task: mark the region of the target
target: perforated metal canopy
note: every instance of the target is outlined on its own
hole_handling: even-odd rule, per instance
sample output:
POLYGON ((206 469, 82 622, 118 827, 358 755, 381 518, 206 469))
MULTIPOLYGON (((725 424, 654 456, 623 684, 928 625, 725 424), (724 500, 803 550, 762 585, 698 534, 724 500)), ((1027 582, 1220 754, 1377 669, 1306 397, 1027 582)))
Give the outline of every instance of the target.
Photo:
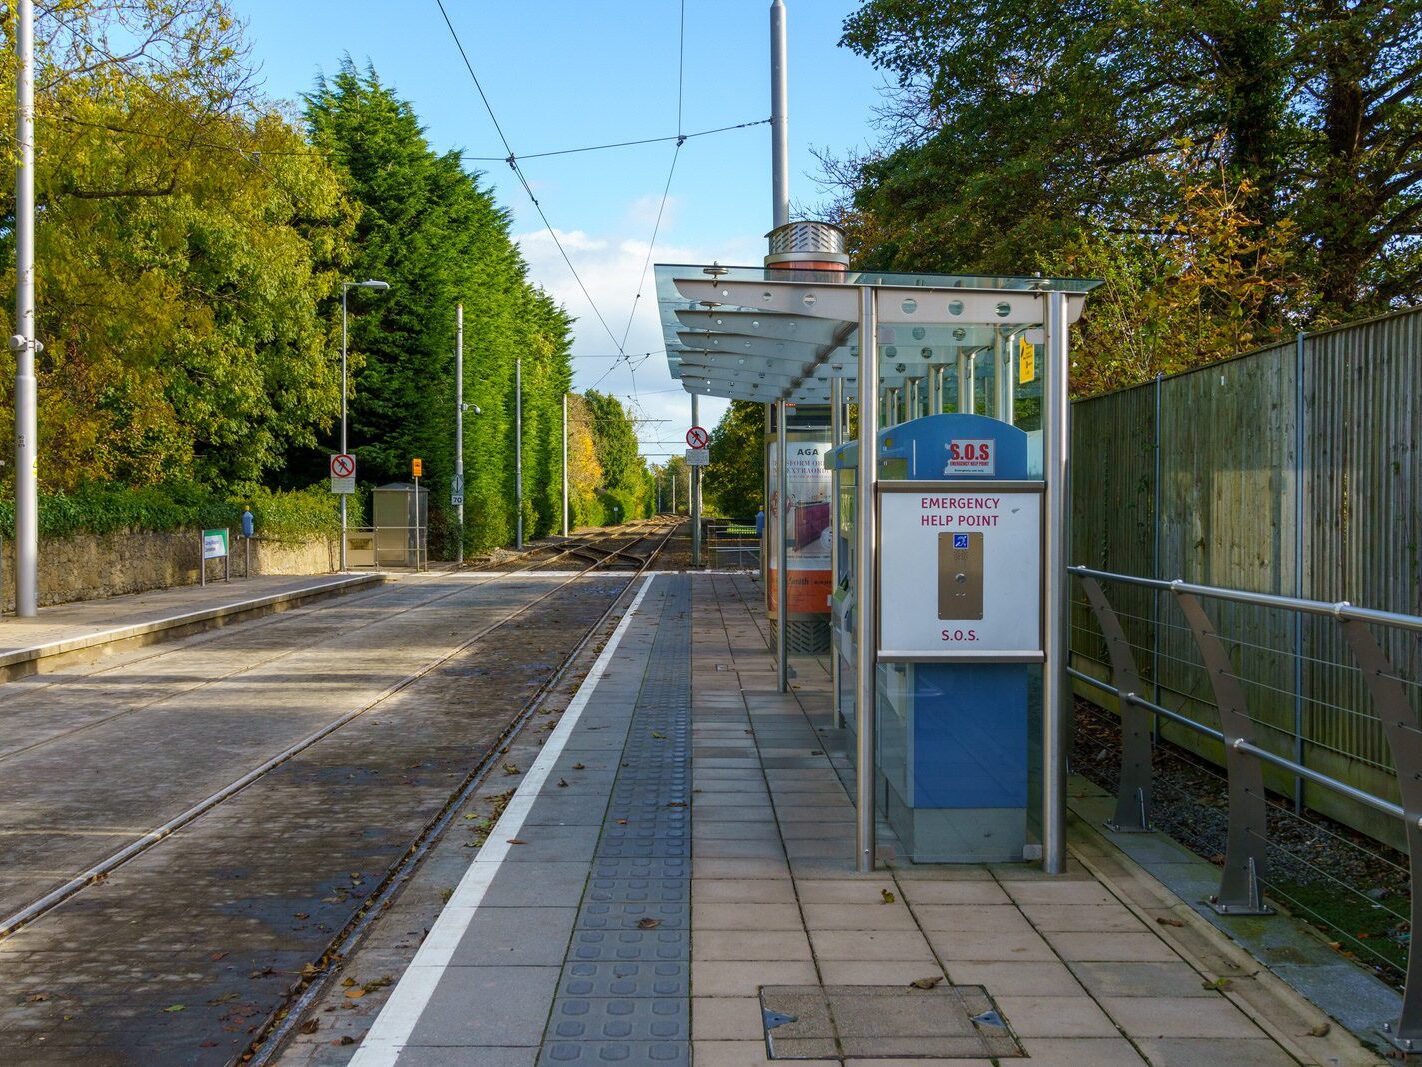
POLYGON ((858 327, 861 290, 872 286, 878 305, 881 385, 894 389, 928 376, 930 368, 956 365, 963 356, 990 350, 1000 339, 1020 337, 1039 344, 1047 291, 1067 292, 1069 322, 1080 316, 1085 294, 1101 283, 1078 279, 952 275, 917 275, 660 264, 654 270, 670 372, 689 392, 732 399, 828 404, 832 377, 843 378, 845 399, 857 399, 858 327))

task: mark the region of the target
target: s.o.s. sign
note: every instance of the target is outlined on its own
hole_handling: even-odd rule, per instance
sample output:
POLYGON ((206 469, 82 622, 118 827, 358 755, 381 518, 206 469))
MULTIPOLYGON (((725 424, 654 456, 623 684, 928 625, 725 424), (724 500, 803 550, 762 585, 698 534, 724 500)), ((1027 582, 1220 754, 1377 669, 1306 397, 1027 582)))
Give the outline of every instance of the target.
POLYGON ((990 439, 954 439, 946 444, 947 458, 943 473, 945 477, 970 476, 994 476, 996 472, 996 457, 995 442, 990 439))

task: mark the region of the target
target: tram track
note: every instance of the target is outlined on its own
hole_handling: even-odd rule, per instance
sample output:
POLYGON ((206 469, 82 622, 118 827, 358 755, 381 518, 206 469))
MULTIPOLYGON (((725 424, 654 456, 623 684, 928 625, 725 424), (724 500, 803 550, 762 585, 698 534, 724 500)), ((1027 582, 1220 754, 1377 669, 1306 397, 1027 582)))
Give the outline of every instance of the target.
POLYGON ((284 1043, 327 990, 339 971, 335 965, 348 956, 413 874, 418 865, 460 811, 486 783, 503 744, 520 733, 569 674, 580 657, 618 610, 626 595, 650 567, 680 525, 674 523, 630 577, 625 588, 596 622, 588 628, 552 675, 543 682, 535 694, 527 701, 456 793, 391 871, 365 904, 322 956, 320 969, 313 975, 304 975, 289 1001, 274 1013, 266 1028, 252 1043, 250 1059, 242 1061, 254 1067, 267 1067, 280 1053, 284 1043))
MULTIPOLYGON (((269 666, 300 651, 293 646, 262 658, 247 662, 178 690, 168 691, 153 699, 89 721, 72 729, 55 732, 33 742, 8 749, 0 748, 0 764, 48 745, 109 724, 178 697, 190 696, 260 666, 269 666)), ((453 589, 388 612, 371 620, 341 629, 339 636, 346 640, 359 631, 387 623, 394 618, 424 609, 452 597, 466 595, 470 588, 479 588, 510 576, 540 573, 550 563, 568 553, 564 551, 552 559, 534 559, 529 565, 495 573, 474 585, 453 589)), ((322 603, 251 621, 243 633, 248 636, 261 629, 288 627, 330 610, 333 605, 322 603)), ((91 682, 110 673, 127 670, 173 654, 174 648, 167 647, 82 673, 83 682, 91 682)), ((25 683, 25 696, 30 697, 47 689, 72 683, 74 677, 47 675, 42 683, 25 683)), ((183 642, 183 649, 188 650, 201 643, 231 637, 230 632, 217 631, 195 636, 183 642)), ((626 537, 615 530, 599 531, 601 538, 584 540, 580 550, 596 552, 598 540, 616 540, 626 537)), ((390 591, 386 589, 373 589, 341 601, 339 606, 348 608, 390 591)), ((648 539, 651 534, 644 533, 612 552, 617 555, 625 554, 630 547, 648 539)), ((605 561, 594 561, 574 577, 582 577, 605 565, 605 561)), ((0 918, 0 940, 11 931, 0 918)), ((652 520, 650 529, 653 534, 665 526, 652 520)), ((536 546, 525 555, 547 546, 536 546)))
MULTIPOLYGON (((108 878, 186 830, 199 826, 282 768, 310 755, 374 712, 386 709, 393 698, 476 652, 493 637, 536 615, 547 616, 553 601, 586 577, 604 575, 617 578, 615 594, 607 585, 607 605, 533 694, 502 725, 430 819, 407 838, 404 852, 372 882, 376 888, 352 911, 319 953, 307 955, 307 959, 328 962, 341 956, 342 946, 357 942, 388 900, 419 864, 429 846, 443 834, 462 803, 498 768, 498 754, 505 741, 525 726, 624 597, 627 587, 652 566, 678 527, 661 524, 635 537, 610 536, 615 546, 603 558, 589 564, 481 627, 477 632, 382 690, 369 700, 320 727, 76 875, 0 920, 0 945, 6 945, 17 935, 44 927, 37 920, 63 912, 62 905, 83 900, 88 889, 114 885, 108 878), (650 541, 635 571, 627 569, 617 552, 650 541)), ((298 984, 265 1013, 268 1029, 301 1012, 298 1004, 289 999, 321 984, 325 971, 301 975, 298 984)), ((438 596, 438 600, 503 580, 539 574, 539 564, 531 560, 480 583, 438 596)), ((281 1034, 272 1029, 265 1044, 273 1048, 280 1044, 281 1034)), ((435 602, 427 599, 399 610, 402 615, 435 602)), ((519 638, 504 638, 502 644, 518 648, 519 638)), ((112 1062, 133 1062, 126 1056, 112 1062)), ((119 714, 132 715, 136 707, 119 714)))
MULTIPOLYGON (((0 941, 153 846, 301 752, 303 752, 353 720, 380 706, 388 699, 472 647, 494 632, 598 569, 603 564, 594 563, 481 630, 460 645, 383 690, 375 698, 299 740, 244 775, 162 824, 32 903, 0 919, 0 941)), ((111 716, 14 752, 0 754, 2 760, 132 714, 175 696, 186 696, 199 689, 250 669, 250 664, 206 682, 111 716)), ((468 591, 459 588, 366 623, 362 628, 370 627, 468 591)), ((656 547, 632 577, 642 573, 654 559, 661 546, 656 547)), ((292 653, 295 649, 263 661, 263 667, 292 653)), ((474 586, 478 588, 503 578, 503 574, 474 586)), ((510 576, 531 572, 509 571, 510 576)), ((663 546, 673 531, 663 537, 663 546)))

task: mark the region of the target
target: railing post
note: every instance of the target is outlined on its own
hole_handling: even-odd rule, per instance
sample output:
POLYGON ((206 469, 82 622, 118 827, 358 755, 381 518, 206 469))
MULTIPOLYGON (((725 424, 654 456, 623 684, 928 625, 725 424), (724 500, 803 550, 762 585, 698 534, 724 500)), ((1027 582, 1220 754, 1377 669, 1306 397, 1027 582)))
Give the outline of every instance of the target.
POLYGON ((1122 737, 1122 756, 1115 814, 1106 824, 1112 831, 1120 833, 1146 832, 1151 829, 1149 820, 1152 782, 1152 745, 1151 724, 1154 717, 1134 701, 1142 687, 1130 645, 1117 616, 1096 579, 1082 576, 1081 582, 1106 641, 1112 668, 1113 682, 1119 694, 1119 709, 1122 737))
MULTIPOLYGON (((1422 767, 1422 732, 1417 728, 1409 696, 1389 658, 1361 619, 1344 619, 1340 625, 1357 661, 1392 752, 1404 813, 1404 824, 1408 846, 1411 895, 1410 930, 1422 930, 1422 893, 1418 889, 1422 871, 1422 767)), ((1409 946, 1403 1001, 1399 1020, 1382 1024, 1385 1035, 1405 1053, 1422 1048, 1422 955, 1409 946)))
POLYGON ((1219 711, 1221 730, 1224 736, 1229 805, 1227 843, 1220 889, 1211 906, 1219 914, 1273 915, 1274 911, 1263 902, 1260 885, 1264 876, 1267 839, 1266 797, 1261 763, 1236 747, 1239 742, 1253 744, 1252 723, 1248 716, 1246 698, 1225 649, 1197 598, 1177 588, 1172 591, 1190 627, 1206 668, 1219 711))

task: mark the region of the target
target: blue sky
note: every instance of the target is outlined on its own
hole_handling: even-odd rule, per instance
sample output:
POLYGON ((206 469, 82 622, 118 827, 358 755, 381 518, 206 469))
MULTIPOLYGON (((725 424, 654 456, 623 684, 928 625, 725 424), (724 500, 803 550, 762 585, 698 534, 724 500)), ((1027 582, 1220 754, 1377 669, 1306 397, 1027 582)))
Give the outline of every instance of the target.
MULTIPOLYGON (((518 155, 677 134, 680 0, 445 0, 445 5, 508 140, 518 155)), ((271 97, 294 100, 347 52, 361 65, 371 62, 383 80, 413 104, 435 149, 502 158, 506 154, 433 0, 381 3, 358 0, 234 0, 271 97)), ((668 143, 524 161, 520 164, 599 310, 620 341, 628 323, 675 145, 668 143)), ((638 431, 649 459, 677 447, 689 421, 689 401, 666 372, 649 273, 624 346, 628 353, 656 352, 634 371, 599 355, 618 351, 580 291, 506 163, 470 162, 486 173, 500 203, 513 211, 513 229, 536 280, 575 316, 575 388, 597 387, 626 398, 647 421, 638 431)), ((687 140, 680 152, 652 261, 760 263, 771 218, 768 125, 687 140)), ((812 179, 819 169, 811 148, 842 152, 870 145, 883 78, 865 60, 837 46, 844 17, 859 6, 856 0, 789 0, 791 198, 810 215, 827 194, 812 179)), ((681 133, 769 118, 768 0, 685 0, 685 48, 681 133)), ((725 403, 707 399, 702 402, 702 423, 713 425, 725 403)))

